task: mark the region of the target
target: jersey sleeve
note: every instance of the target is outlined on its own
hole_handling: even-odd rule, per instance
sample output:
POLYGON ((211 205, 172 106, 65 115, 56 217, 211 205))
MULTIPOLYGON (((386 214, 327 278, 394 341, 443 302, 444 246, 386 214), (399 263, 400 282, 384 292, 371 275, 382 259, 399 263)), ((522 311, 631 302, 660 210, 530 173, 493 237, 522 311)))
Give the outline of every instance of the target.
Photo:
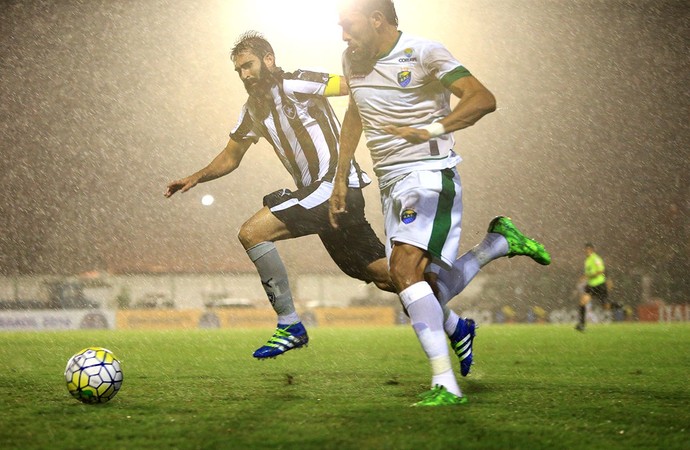
MULTIPOLYGON (((333 78, 338 76, 322 72, 306 70, 298 70, 294 72, 284 75, 284 89, 290 93, 312 95, 333 95, 333 78)), ((336 81, 339 90, 339 77, 336 81)))
POLYGON ((242 108, 237 124, 230 132, 230 138, 237 142, 242 142, 246 140, 250 140, 254 143, 258 142, 259 136, 254 129, 254 123, 248 111, 246 103, 242 108))
POLYGON ((434 42, 426 48, 423 57, 423 62, 426 72, 431 76, 436 78, 447 88, 454 82, 459 79, 471 75, 468 69, 463 66, 442 44, 434 42))

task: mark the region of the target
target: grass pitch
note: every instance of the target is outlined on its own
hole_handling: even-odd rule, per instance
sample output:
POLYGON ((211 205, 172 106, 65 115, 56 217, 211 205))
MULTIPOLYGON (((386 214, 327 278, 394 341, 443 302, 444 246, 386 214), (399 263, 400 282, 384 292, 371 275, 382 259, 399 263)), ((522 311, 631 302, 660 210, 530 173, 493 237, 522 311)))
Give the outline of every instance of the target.
POLYGON ((310 329, 311 346, 268 361, 254 361, 250 353, 268 338, 272 330, 201 330, 158 332, 100 331, 0 333, 0 449, 136 449, 140 448, 193 449, 255 449, 268 448, 332 449, 610 448, 642 448, 677 449, 690 447, 690 324, 617 324, 592 326, 582 335, 569 326, 541 325, 499 325, 480 327, 475 343, 475 365, 471 374, 459 381, 470 403, 454 407, 412 408, 417 395, 427 389, 431 371, 410 326, 370 329, 310 329), (68 357, 89 345, 108 347, 122 360, 124 385, 113 401, 102 405, 84 405, 69 396, 62 375, 68 357))

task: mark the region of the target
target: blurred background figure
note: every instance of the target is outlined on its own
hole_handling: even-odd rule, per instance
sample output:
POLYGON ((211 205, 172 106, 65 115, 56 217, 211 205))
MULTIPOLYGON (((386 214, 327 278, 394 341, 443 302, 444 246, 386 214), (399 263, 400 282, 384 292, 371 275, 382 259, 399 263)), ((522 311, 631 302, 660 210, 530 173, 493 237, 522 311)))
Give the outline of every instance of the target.
POLYGON ((579 331, 584 331, 587 319, 587 315, 590 314, 591 316, 591 295, 586 292, 587 286, 587 280, 583 276, 579 282, 578 281, 576 292, 578 301, 579 313, 579 320, 575 328, 579 331))
MULTIPOLYGON (((603 317, 604 321, 610 321, 612 317, 612 304, 609 299, 609 282, 606 276, 606 268, 603 260, 595 251, 595 246, 591 243, 586 243, 584 249, 586 256, 584 264, 584 274, 581 279, 583 288, 579 297, 579 321, 575 328, 579 331, 584 331, 586 323, 586 318, 587 308, 593 298, 598 300, 596 307, 603 307, 603 317)), ((620 309, 619 304, 613 303, 614 310, 620 309)))

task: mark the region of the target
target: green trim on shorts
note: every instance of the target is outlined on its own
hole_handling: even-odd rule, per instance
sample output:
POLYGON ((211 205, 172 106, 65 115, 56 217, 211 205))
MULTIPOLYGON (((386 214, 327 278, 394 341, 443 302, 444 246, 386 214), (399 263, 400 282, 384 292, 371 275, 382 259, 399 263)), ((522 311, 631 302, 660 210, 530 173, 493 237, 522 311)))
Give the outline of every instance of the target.
POLYGON ((435 215, 430 239, 428 245, 428 250, 432 255, 440 258, 442 255, 442 250, 447 240, 451 224, 451 216, 455 195, 455 187, 453 181, 454 172, 450 169, 445 169, 441 171, 442 181, 442 186, 435 215))

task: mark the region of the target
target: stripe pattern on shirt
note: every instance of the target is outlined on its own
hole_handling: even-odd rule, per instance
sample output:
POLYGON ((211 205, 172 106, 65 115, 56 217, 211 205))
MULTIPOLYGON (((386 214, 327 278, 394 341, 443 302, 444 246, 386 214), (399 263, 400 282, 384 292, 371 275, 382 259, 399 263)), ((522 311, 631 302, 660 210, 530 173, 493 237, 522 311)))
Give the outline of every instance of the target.
MULTIPOLYGON (((298 71, 293 73, 281 72, 275 75, 282 81, 271 88, 271 98, 263 118, 257 106, 249 100, 243 107, 238 124, 230 135, 236 141, 249 139, 256 143, 260 137, 265 138, 270 144, 286 169, 291 175, 298 189, 321 180, 330 182, 334 178, 338 159, 339 145, 340 123, 327 98, 323 96, 329 75, 324 73, 305 71, 298 71)), ((354 161, 350 171, 349 187, 364 187, 371 181, 354 161)))

